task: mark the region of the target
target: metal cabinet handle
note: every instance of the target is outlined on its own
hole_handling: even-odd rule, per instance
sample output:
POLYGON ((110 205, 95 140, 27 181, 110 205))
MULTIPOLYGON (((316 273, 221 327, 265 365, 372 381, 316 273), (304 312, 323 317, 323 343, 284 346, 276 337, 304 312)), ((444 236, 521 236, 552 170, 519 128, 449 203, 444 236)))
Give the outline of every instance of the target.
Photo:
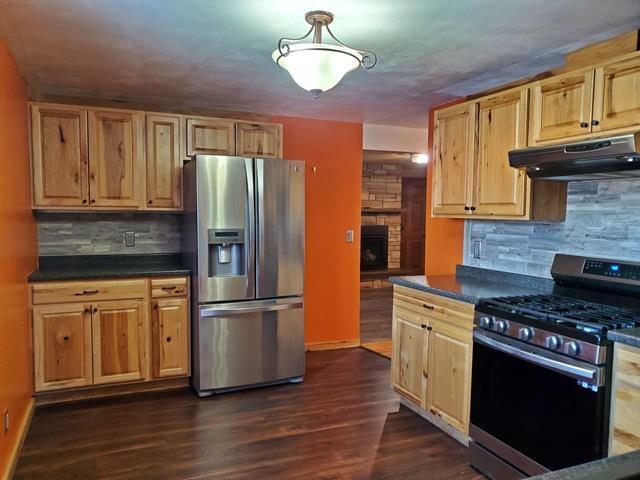
POLYGON ((427 326, 427 331, 432 331, 432 326, 427 326))
POLYGON ((426 324, 422 324, 421 327, 423 329, 427 329, 427 325, 426 324))
POLYGON ((422 307, 430 310, 434 310, 436 308, 432 305, 428 305, 430 304, 423 303, 422 307))
POLYGON ((586 122, 581 122, 580 125, 581 128, 588 128, 589 124, 586 122))
POLYGON ((476 207, 475 206, 471 206, 470 209, 471 211, 475 211, 476 209, 476 207))
POLYGON ((97 313, 98 312, 98 308, 93 308, 93 313, 97 313))
POLYGON ((594 120, 591 121, 591 125, 595 126, 599 125, 600 122, 599 121, 594 119, 594 120))
POLYGON ((465 206, 464 209, 465 211, 469 211, 470 209, 470 207, 469 206, 465 206))
POLYGON ((97 289, 93 290, 84 290, 80 293, 75 293, 74 295, 78 296, 85 295, 93 295, 99 293, 99 290, 97 289))
POLYGON ((161 290, 167 291, 171 291, 176 289, 176 286, 166 286, 161 288, 163 289, 161 290))

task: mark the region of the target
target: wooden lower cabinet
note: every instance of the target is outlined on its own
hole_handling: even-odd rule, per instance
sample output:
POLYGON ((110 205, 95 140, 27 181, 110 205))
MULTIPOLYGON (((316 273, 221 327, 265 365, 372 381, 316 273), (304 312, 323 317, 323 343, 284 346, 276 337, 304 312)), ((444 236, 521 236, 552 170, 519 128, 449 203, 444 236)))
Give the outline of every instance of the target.
POLYGON ((153 377, 158 378, 180 375, 187 375, 189 371, 189 354, 188 343, 189 327, 188 323, 189 317, 189 306, 186 298, 165 298, 156 300, 152 304, 152 353, 153 377))
POLYGON ((98 384, 140 380, 144 379, 146 375, 146 332, 147 328, 142 300, 101 302, 93 306, 92 317, 93 361, 94 383, 98 384))
POLYGON ((426 320, 408 311, 395 307, 392 329, 392 384, 395 390, 409 398, 417 404, 421 404, 424 390, 425 374, 423 367, 428 344, 426 320))
POLYGON ((424 408, 464 434, 468 434, 470 405, 472 336, 471 332, 454 327, 450 327, 441 322, 433 322, 428 347, 429 387, 427 391, 424 408))
POLYGON ((612 456, 640 449, 640 348, 633 347, 616 343, 615 348, 615 354, 613 378, 613 388, 611 406, 611 426, 609 455, 612 456))
POLYGON ((34 372, 35 387, 36 391, 43 391, 91 385, 93 377, 92 373, 91 314, 90 305, 79 303, 72 304, 35 306, 33 310, 34 372))
POLYGON ((473 305, 396 285, 394 295, 394 310, 392 326, 392 359, 391 368, 392 388, 423 410, 426 417, 443 422, 459 433, 461 438, 467 438, 469 425, 472 351, 473 305))
POLYGON ((151 280, 144 278, 117 281, 109 280, 38 283, 31 286, 33 329, 34 372, 35 393, 118 384, 128 384, 189 376, 189 346, 190 342, 188 281, 187 277, 156 277, 151 280), (116 288, 118 283, 126 285, 127 289, 116 288), (78 297, 86 297, 83 303, 77 302, 78 297))

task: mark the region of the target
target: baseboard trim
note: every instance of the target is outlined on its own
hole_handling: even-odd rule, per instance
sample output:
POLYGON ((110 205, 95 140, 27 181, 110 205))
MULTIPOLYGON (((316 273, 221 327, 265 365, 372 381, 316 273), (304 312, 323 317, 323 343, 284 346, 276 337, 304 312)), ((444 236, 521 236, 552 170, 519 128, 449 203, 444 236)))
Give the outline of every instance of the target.
POLYGON ((87 387, 83 388, 57 391, 43 392, 37 394, 36 401, 37 406, 49 405, 105 398, 112 398, 140 393, 157 392, 189 388, 189 377, 179 377, 177 378, 170 378, 145 382, 138 382, 87 387))
POLYGON ((13 450, 10 455, 8 467, 2 478, 4 480, 9 480, 13 477, 23 445, 27 435, 33 416, 35 409, 35 400, 31 397, 25 414, 19 427, 20 431, 18 436, 18 440, 14 446, 13 450))
POLYGON ((350 348, 360 347, 360 339, 353 339, 355 340, 350 340, 335 342, 317 342, 305 343, 305 351, 317 351, 330 350, 350 348))
POLYGON ((400 397, 400 403, 437 427, 465 446, 469 447, 469 437, 463 434, 436 416, 424 410, 407 399, 401 396, 400 397))

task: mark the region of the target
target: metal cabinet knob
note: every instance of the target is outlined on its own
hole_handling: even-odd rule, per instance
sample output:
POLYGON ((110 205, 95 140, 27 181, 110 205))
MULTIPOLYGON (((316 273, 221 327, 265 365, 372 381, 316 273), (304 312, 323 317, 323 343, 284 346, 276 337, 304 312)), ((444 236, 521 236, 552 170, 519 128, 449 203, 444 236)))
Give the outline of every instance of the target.
POLYGON ((586 122, 581 122, 580 125, 581 128, 588 128, 589 124, 586 122))

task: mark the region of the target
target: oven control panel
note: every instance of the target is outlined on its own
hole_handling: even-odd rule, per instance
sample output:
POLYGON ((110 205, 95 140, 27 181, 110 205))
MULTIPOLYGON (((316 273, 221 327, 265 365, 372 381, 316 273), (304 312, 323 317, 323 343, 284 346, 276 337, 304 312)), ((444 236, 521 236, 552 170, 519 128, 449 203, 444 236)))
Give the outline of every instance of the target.
POLYGON ((582 273, 608 277, 632 280, 640 280, 640 265, 629 264, 625 263, 591 259, 586 259, 583 268, 582 273))

